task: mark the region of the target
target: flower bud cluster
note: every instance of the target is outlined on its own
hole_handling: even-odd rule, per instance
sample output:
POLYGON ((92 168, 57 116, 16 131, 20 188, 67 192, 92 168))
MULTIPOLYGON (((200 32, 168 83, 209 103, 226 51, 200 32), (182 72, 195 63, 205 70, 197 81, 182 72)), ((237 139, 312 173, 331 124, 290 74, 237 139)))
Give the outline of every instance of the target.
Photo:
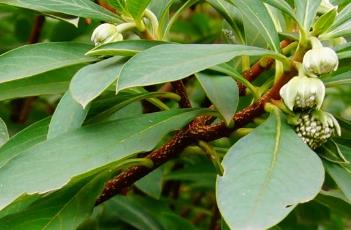
POLYGON ((298 119, 297 124, 295 127, 295 130, 299 137, 301 137, 303 141, 313 149, 315 149, 319 147, 327 141, 331 136, 336 134, 340 136, 340 129, 339 125, 336 120, 332 115, 328 113, 322 112, 322 117, 316 116, 312 113, 302 113, 298 119))

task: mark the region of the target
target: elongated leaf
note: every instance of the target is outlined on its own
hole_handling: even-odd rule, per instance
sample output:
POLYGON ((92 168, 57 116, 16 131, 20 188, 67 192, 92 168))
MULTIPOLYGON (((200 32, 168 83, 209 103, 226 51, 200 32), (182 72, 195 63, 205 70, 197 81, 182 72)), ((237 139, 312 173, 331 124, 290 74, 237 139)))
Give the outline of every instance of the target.
POLYGON ((151 0, 126 0, 126 4, 128 11, 132 16, 133 18, 137 20, 141 20, 141 18, 145 9, 146 9, 149 4, 151 0))
POLYGON ((6 216, 8 216, 12 214, 18 213, 24 210, 41 197, 40 195, 36 194, 30 195, 27 194, 23 195, 18 198, 4 209, 0 211, 0 219, 1 219, 6 216))
POLYGON ((136 187, 148 195, 153 198, 158 199, 161 197, 162 188, 163 170, 160 168, 158 168, 144 177, 139 180, 135 183, 136 187))
POLYGON ((74 99, 84 107, 86 107, 90 102, 101 94, 105 90, 116 80, 123 65, 125 60, 119 57, 116 57, 101 61, 95 64, 89 65, 81 69, 73 78, 70 85, 70 91, 74 99))
POLYGON ((33 0, 0 0, 0 3, 15 6, 29 9, 46 13, 60 13, 82 17, 96 19, 105 21, 110 22, 121 22, 118 16, 112 13, 89 0, 47 0, 43 1, 33 0))
POLYGON ((29 126, 14 136, 4 145, 0 149, 0 168, 7 164, 10 160, 14 158, 21 152, 45 140, 47 134, 49 122, 50 120, 47 118, 37 122, 29 126))
POLYGON ((346 71, 346 72, 338 74, 332 77, 324 78, 323 81, 324 81, 326 86, 328 87, 332 87, 340 85, 349 84, 351 84, 351 71, 346 71))
POLYGON ((239 99, 239 90, 237 84, 231 77, 227 76, 220 76, 216 75, 216 76, 207 75, 203 73, 196 74, 197 78, 207 95, 210 100, 220 113, 223 117, 227 124, 230 124, 235 113, 238 105, 239 99))
POLYGON ((351 20, 351 4, 349 4, 341 11, 340 11, 336 18, 335 22, 333 24, 330 29, 331 30, 332 30, 338 27, 348 21, 351 20))
POLYGON ((139 40, 122 40, 124 41, 120 41, 111 43, 107 43, 96 47, 91 50, 87 53, 87 55, 92 56, 133 56, 138 53, 147 49, 161 44, 165 44, 166 43, 161 41, 139 40))
POLYGON ((75 183, 71 183, 66 187, 36 201, 23 211, 5 217, 0 219, 0 226, 5 230, 21 230, 34 229, 38 230, 51 229, 74 229, 86 218, 87 218, 92 211, 96 200, 98 196, 103 190, 105 182, 111 177, 111 173, 105 172, 93 178, 86 179, 75 183))
POLYGON ((81 67, 81 64, 76 66, 68 67, 61 69, 51 71, 32 77, 8 82, 0 84, 0 100, 4 100, 8 99, 25 97, 32 96, 46 95, 53 94, 59 94, 63 93, 68 89, 70 81, 73 76, 81 67))
POLYGON ((193 117, 200 114, 204 110, 171 110, 171 111, 149 114, 144 115, 132 118, 124 119, 88 126, 43 142, 23 151, 16 152, 12 152, 10 157, 2 159, 0 170, 0 207, 2 208, 24 193, 41 193, 56 189, 61 187, 68 182, 70 178, 120 160, 139 152, 150 151, 159 141, 164 135, 173 130, 181 127, 188 123, 193 117))
POLYGON ((335 9, 333 9, 323 15, 314 23, 313 28, 313 34, 316 35, 322 34, 324 32, 332 25, 334 21, 337 14, 337 10, 335 9))
POLYGON ((244 18, 244 20, 250 19, 250 23, 256 27, 257 31, 259 31, 260 35, 264 38, 268 45, 271 49, 277 52, 280 50, 279 45, 279 37, 272 20, 268 13, 266 8, 261 0, 231 0, 235 6, 237 6, 244 18))
POLYGON ((293 10, 289 4, 284 0, 264 0, 264 2, 265 2, 274 7, 275 7, 291 17, 292 18, 296 20, 296 17, 293 10))
POLYGON ((70 131, 77 129, 81 127, 86 117, 88 112, 88 108, 84 108, 73 99, 70 92, 67 91, 60 101, 51 119, 48 132, 47 138, 50 139, 70 131))
POLYGON ((218 177, 217 184, 217 200, 219 208, 225 220, 232 229, 248 229, 252 230, 259 229, 267 229, 281 221, 297 204, 306 202, 314 198, 319 192, 323 183, 324 177, 324 170, 320 159, 312 150, 308 148, 287 124, 282 120, 278 111, 275 111, 264 124, 257 128, 251 133, 237 142, 228 152, 223 160, 224 170, 224 176, 218 177))
POLYGON ((9 139, 9 135, 6 124, 0 117, 0 147, 4 145, 9 139))
POLYGON ((1 55, 0 56, 0 68, 1 70, 0 83, 16 80, 33 76, 64 67, 90 62, 96 59, 84 55, 92 46, 80 43, 64 42, 60 42, 58 43, 44 43, 32 45, 27 45, 10 51, 1 55))
MULTIPOLYGON (((324 164, 325 166, 327 171, 335 181, 339 187, 340 189, 345 195, 350 203, 351 203, 351 168, 350 164, 343 166, 338 164, 334 164, 330 162, 325 161, 324 164)), ((351 162, 351 148, 346 147, 344 146, 340 146, 341 151, 347 160, 351 162)))
POLYGON ((189 45, 173 44, 164 44, 149 49, 136 55, 127 62, 122 70, 119 78, 117 82, 117 92, 123 89, 140 86, 152 85, 181 79, 215 65, 229 61, 236 56, 243 55, 257 56, 264 55, 272 55, 279 58, 279 55, 271 51, 255 47, 239 45, 205 45, 193 44, 189 45))
POLYGON ((319 6, 321 2, 321 0, 294 0, 294 2, 296 9, 296 17, 299 22, 303 27, 306 31, 309 31, 317 12, 319 6))

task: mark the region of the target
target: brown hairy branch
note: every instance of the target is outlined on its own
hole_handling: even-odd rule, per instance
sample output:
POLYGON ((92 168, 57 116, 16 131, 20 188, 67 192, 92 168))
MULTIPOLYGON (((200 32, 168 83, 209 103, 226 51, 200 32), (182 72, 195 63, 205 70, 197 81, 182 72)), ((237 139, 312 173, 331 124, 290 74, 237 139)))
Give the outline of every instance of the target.
POLYGON ((96 202, 97 205, 109 199, 122 191, 122 189, 131 185, 138 180, 146 175, 153 170, 169 160, 177 156, 188 146, 195 143, 199 140, 211 141, 230 135, 230 133, 237 129, 242 127, 249 123, 255 118, 262 115, 264 112, 264 105, 272 100, 276 100, 280 98, 279 91, 282 86, 296 74, 296 70, 294 69, 285 73, 278 81, 260 100, 239 112, 233 117, 235 127, 229 128, 222 122, 213 125, 209 125, 212 119, 208 116, 202 116, 196 119, 170 139, 169 141, 160 148, 152 152, 149 155, 145 156, 154 162, 154 166, 151 168, 140 166, 131 167, 114 178, 107 183, 103 192, 96 202))
POLYGON ((187 94, 185 86, 182 80, 178 80, 178 81, 171 82, 172 87, 176 94, 178 94, 181 98, 181 100, 179 102, 179 107, 184 108, 190 108, 192 107, 189 99, 187 94))

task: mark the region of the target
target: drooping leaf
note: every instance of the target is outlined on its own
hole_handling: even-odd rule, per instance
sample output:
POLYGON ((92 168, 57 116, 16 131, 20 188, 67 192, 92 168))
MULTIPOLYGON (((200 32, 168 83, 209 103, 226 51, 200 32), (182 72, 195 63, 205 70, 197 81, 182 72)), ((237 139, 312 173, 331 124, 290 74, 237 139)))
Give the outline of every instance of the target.
POLYGON ((294 2, 296 9, 296 17, 299 22, 303 27, 306 31, 309 31, 317 12, 319 5, 320 7, 321 0, 294 0, 294 2))
POLYGON ((87 178, 84 180, 76 182, 72 182, 62 189, 52 193, 37 200, 24 210, 4 217, 0 219, 0 226, 5 230, 20 230, 35 229, 39 230, 50 229, 75 229, 86 218, 87 218, 92 211, 96 200, 104 187, 105 183, 111 176, 111 172, 105 172, 91 178, 87 178))
POLYGON ((101 7, 93 2, 89 0, 47 0, 43 1, 33 0, 0 0, 0 4, 5 4, 25 8, 41 12, 50 14, 51 13, 60 13, 82 17, 96 19, 109 22, 115 22, 117 23, 122 21, 118 16, 101 7))
POLYGON ((6 124, 3 120, 3 119, 0 118, 0 147, 4 145, 9 139, 9 135, 6 124))
POLYGON ((143 15, 144 10, 146 9, 149 4, 151 0, 126 0, 126 6, 128 11, 134 19, 138 20, 142 20, 141 19, 143 15))
POLYGON ((193 44, 189 45, 173 44, 164 44, 149 49, 136 55, 127 62, 122 70, 119 78, 117 82, 117 92, 127 88, 157 84, 181 79, 215 65, 226 62, 239 55, 259 56, 264 55, 271 55, 280 58, 280 55, 271 51, 260 48, 240 45, 229 45, 223 44, 205 45, 193 44))
POLYGON ((70 85, 70 92, 74 99, 84 107, 86 107, 90 102, 101 94, 105 90, 116 80, 123 65, 125 61, 122 57, 113 57, 85 67, 80 70, 76 74, 73 78, 70 85))
POLYGON ((72 131, 81 127, 86 117, 88 112, 88 108, 84 108, 74 100, 70 92, 71 91, 67 91, 61 99, 55 110, 55 111, 51 119, 48 132, 47 139, 51 139, 67 132, 72 131))
POLYGON ((225 220, 232 229, 266 229, 280 222, 297 204, 306 202, 314 198, 319 192, 323 183, 324 177, 324 170, 320 159, 311 149, 306 146, 290 127, 281 117, 279 111, 275 111, 265 123, 257 128, 251 133, 237 142, 228 152, 223 160, 224 170, 224 175, 217 180, 217 198, 218 206, 225 220))
POLYGON ((0 82, 1 83, 27 78, 60 68, 94 61, 95 59, 84 55, 92 46, 85 44, 70 42, 60 42, 56 43, 43 43, 23 46, 0 55, 0 67, 1 71, 0 82))
POLYGON ((165 44, 166 43, 162 41, 142 40, 125 40, 121 41, 111 43, 108 43, 98 46, 87 52, 87 55, 92 56, 133 56, 138 53, 147 49, 161 44, 165 44))
POLYGON ((82 66, 77 64, 76 66, 68 67, 47 72, 38 75, 33 77, 21 79, 0 84, 0 100, 4 100, 23 97, 44 95, 55 94, 59 94, 63 93, 68 89, 70 81, 73 76, 82 66))
POLYGON ((266 8, 261 0, 231 0, 232 3, 239 9, 243 16, 244 20, 250 19, 250 24, 254 25, 266 42, 271 49, 277 52, 280 50, 279 45, 279 37, 272 20, 266 8))
POLYGON ((202 73, 198 73, 196 76, 207 95, 210 100, 219 112, 223 117, 227 124, 230 124, 235 113, 238 105, 239 99, 239 90, 236 82, 231 77, 227 76, 209 75, 202 73))
POLYGON ((28 149, 12 152, 1 159, 0 174, 0 207, 2 208, 24 193, 41 193, 50 191, 61 187, 67 183, 72 177, 107 165, 113 162, 116 162, 140 152, 149 151, 154 148, 161 138, 169 132, 185 125, 193 118, 205 110, 199 110, 174 110, 150 114, 87 126, 40 143, 28 149), (16 183, 12 182, 16 179, 16 183))

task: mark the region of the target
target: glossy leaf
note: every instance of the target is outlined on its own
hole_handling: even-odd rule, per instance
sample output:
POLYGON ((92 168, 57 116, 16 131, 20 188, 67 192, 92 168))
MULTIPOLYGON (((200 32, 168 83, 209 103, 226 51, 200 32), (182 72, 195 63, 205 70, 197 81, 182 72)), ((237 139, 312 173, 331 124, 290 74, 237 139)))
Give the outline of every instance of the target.
POLYGON ((91 101, 97 97, 113 83, 117 78, 123 65, 124 65, 125 60, 119 57, 115 57, 113 58, 107 59, 91 65, 86 66, 76 73, 71 82, 70 87, 70 91, 74 99, 84 107, 86 107, 91 101))
POLYGON ((281 114, 276 110, 268 119, 266 122, 257 128, 248 135, 238 141, 228 152, 223 160, 224 171, 224 175, 217 180, 217 200, 218 206, 225 220, 232 229, 266 229, 278 223, 297 205, 308 201, 314 198, 319 192, 323 183, 324 177, 324 170, 320 159, 312 150, 305 145, 286 122, 281 118, 281 114))
POLYGON ((43 43, 32 45, 27 45, 10 51, 1 55, 0 56, 0 68, 1 70, 0 83, 2 83, 16 80, 30 77, 60 68, 94 61, 95 59, 84 55, 92 46, 80 43, 64 42, 57 43, 43 43))
POLYGON ((109 22, 121 22, 118 16, 112 13, 89 0, 47 0, 43 1, 33 0, 0 0, 0 3, 29 9, 46 13, 60 13, 82 17, 96 19, 109 22))
POLYGON ((136 55, 127 62, 122 70, 119 78, 117 82, 117 92, 124 89, 133 87, 150 85, 163 83, 165 82, 178 80, 189 76, 205 69, 228 61, 237 56, 244 55, 254 56, 271 55, 280 58, 281 56, 271 51, 260 48, 240 45, 222 45, 218 44, 208 45, 190 44, 192 45, 170 44, 160 45, 149 49, 136 55))
POLYGON ((196 74, 197 78, 207 95, 210 100, 225 120, 227 124, 230 124, 235 113, 238 105, 239 99, 239 90, 236 82, 232 78, 228 76, 209 75, 202 73, 196 74))
POLYGON ((296 17, 299 22, 303 27, 306 31, 309 31, 317 12, 319 5, 320 7, 321 0, 294 0, 295 5, 296 9, 296 17))
POLYGON ((86 117, 88 112, 88 108, 83 109, 81 105, 76 102, 68 90, 61 99, 51 119, 48 132, 47 139, 51 139, 62 134, 72 131, 81 127, 86 117))
POLYGON ((42 198, 37 200, 24 210, 18 213, 6 216, 0 219, 0 226, 5 230, 20 230, 35 229, 39 230, 50 229, 75 229, 83 220, 89 216, 93 209, 97 198, 102 191, 107 180, 111 177, 110 173, 106 172, 91 178, 69 184, 69 185, 62 189, 52 193, 42 198))
POLYGON ((110 43, 108 43, 98 46, 87 52, 87 55, 92 56, 133 56, 138 53, 147 49, 161 44, 165 44, 166 43, 161 41, 141 40, 125 40, 116 42, 110 43))
POLYGON ((0 118, 0 147, 4 145, 9 139, 9 135, 6 124, 3 120, 3 119, 0 118))
POLYGON ((32 96, 36 96, 54 94, 59 94, 63 93, 68 89, 70 81, 73 76, 81 67, 81 65, 75 65, 77 66, 68 67, 60 69, 47 72, 37 75, 33 77, 21 79, 0 84, 0 100, 5 100, 14 98, 18 98, 32 96))
POLYGON ((121 160, 134 154, 145 151, 149 151, 154 148, 161 138, 169 132, 179 128, 186 124, 195 116, 203 112, 203 110, 172 110, 170 111, 150 114, 87 126, 77 130, 40 143, 28 149, 13 152, 7 157, 3 157, 0 169, 0 207, 2 208, 24 193, 41 193, 50 191, 61 187, 67 183, 72 177, 121 160), (14 179, 18 182, 13 183, 14 179))
POLYGON ((237 6, 244 18, 250 19, 250 24, 254 25, 259 33, 264 39, 268 45, 271 49, 277 52, 280 50, 279 45, 279 37, 272 20, 264 5, 261 0, 231 0, 235 6, 237 6))

